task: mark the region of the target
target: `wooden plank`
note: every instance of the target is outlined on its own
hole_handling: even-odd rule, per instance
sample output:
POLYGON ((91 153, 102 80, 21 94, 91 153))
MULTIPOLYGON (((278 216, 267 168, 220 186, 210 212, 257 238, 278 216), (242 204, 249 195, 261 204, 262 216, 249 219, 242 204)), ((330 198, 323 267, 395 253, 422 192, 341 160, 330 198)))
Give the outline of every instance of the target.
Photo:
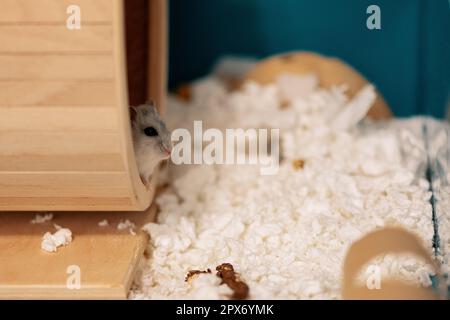
POLYGON ((80 30, 68 30, 65 25, 43 25, 38 27, 31 25, 0 25, 0 53, 47 52, 60 52, 64 53, 87 52, 93 52, 110 53, 112 49, 112 26, 96 25, 82 27, 80 30))
MULTIPOLYGON (((109 187, 114 188, 126 186, 128 182, 128 179, 125 172, 95 172, 97 173, 82 172, 78 173, 74 172, 20 172, 0 172, 0 187, 13 187, 22 186, 48 188, 51 187, 58 187, 61 189, 66 189, 71 187, 100 188, 105 188, 109 187)), ((24 197, 29 195, 23 194, 24 197)))
POLYGON ((112 80, 114 71, 113 60, 112 55, 43 55, 35 54, 15 55, 11 54, 3 55, 0 54, 0 80, 81 80, 85 79, 92 80, 103 80, 107 79, 112 80))
POLYGON ((167 89, 167 59, 168 53, 167 49, 168 19, 168 7, 167 0, 155 0, 149 2, 149 58, 147 74, 148 78, 147 90, 148 96, 147 98, 155 100, 159 111, 164 113, 165 105, 165 101, 167 89))
MULTIPOLYGON (((94 210, 99 211, 113 211, 136 210, 135 196, 129 188, 128 172, 116 173, 112 172, 94 173, 82 172, 78 173, 62 172, 9 172, 7 173, 0 173, 0 188, 3 188, 5 197, 0 195, 0 211, 21 211, 90 211, 94 210), (32 193, 24 193, 24 189, 38 187, 39 186, 44 189, 53 190, 58 187, 71 196, 65 196, 60 193, 53 196, 36 196, 32 193), (75 193, 80 192, 83 188, 89 189, 88 196, 73 196, 69 193, 69 189, 75 193), (127 192, 121 193, 122 183, 126 183, 127 187, 127 192), (113 196, 102 196, 106 190, 111 191, 113 196), (18 194, 12 195, 10 190, 17 187, 18 194), (123 179, 127 181, 119 181, 123 179)), ((153 199, 155 193, 157 182, 157 174, 151 183, 151 187, 147 190, 149 199, 153 199)))
POLYGON ((111 197, 37 197, 0 197, 0 211, 75 211, 90 211, 94 210, 101 211, 115 211, 134 210, 133 199, 124 196, 123 198, 111 197))
POLYGON ((120 188, 105 187, 101 188, 90 188, 80 187, 60 188, 57 186, 42 188, 44 187, 24 186, 18 186, 14 187, 0 187, 0 197, 9 198, 23 198, 16 196, 21 194, 25 195, 32 194, 34 198, 38 198, 37 201, 41 198, 112 198, 116 198, 118 199, 125 198, 128 193, 128 189, 124 187, 120 188))
POLYGON ((121 148, 120 141, 118 137, 119 135, 115 133, 81 132, 52 132, 29 131, 25 132, 0 132, 0 155, 19 155, 23 154, 38 155, 71 155, 90 154, 121 153, 121 148))
POLYGON ((132 201, 128 185, 128 176, 126 172, 22 172, 0 172, 0 210, 31 210, 49 210, 53 208, 55 210, 70 210, 70 208, 78 208, 84 210, 88 210, 89 206, 93 209, 102 206, 111 210, 131 210, 132 201))
POLYGON ((67 11, 67 7, 71 5, 78 5, 81 10, 81 22, 108 22, 112 20, 112 0, 24 0, 1 0, 0 3, 1 8, 0 13, 0 23, 17 22, 65 22, 68 16, 67 11))
POLYGON ((84 106, 88 107, 95 106, 107 106, 116 107, 115 90, 115 85, 114 81, 80 81, 0 81, 0 107, 6 106, 84 106))
POLYGON ((55 213, 52 221, 42 224, 31 224, 30 221, 35 215, 30 213, 0 213, 0 299, 122 299, 126 298, 136 271, 148 241, 148 237, 143 231, 139 231, 144 224, 155 221, 157 207, 153 206, 144 212, 76 212, 55 213), (48 253, 41 250, 40 245, 43 234, 48 231, 54 231, 53 223, 69 228, 73 234, 73 240, 68 246, 59 248, 57 253, 48 253), (80 271, 81 289, 67 289, 66 283, 69 275, 66 269, 71 265, 77 265, 80 271), (120 221, 127 219, 133 221, 136 225, 137 236, 133 236, 126 230, 117 230, 117 225, 120 221), (105 219, 109 220, 109 227, 99 227, 98 222, 105 219))
POLYGON ((117 154, 91 154, 69 155, 36 155, 32 154, 12 155, 0 155, 0 171, 6 172, 10 171, 15 172, 23 171, 28 172, 44 171, 49 172, 61 171, 76 172, 121 172, 125 171, 125 168, 121 154, 115 153, 117 154))
MULTIPOLYGON (((124 157, 125 163, 130 179, 130 188, 134 196, 134 200, 135 210, 144 210, 151 204, 154 194, 154 187, 147 189, 142 183, 139 174, 133 150, 132 137, 130 128, 129 113, 127 109, 123 107, 119 109, 119 115, 121 123, 121 139, 124 150, 124 157)), ((114 30, 120 30, 124 32, 114 32, 114 48, 116 91, 116 97, 118 106, 127 106, 129 103, 127 85, 125 46, 126 48, 125 35, 125 24, 124 5, 123 1, 114 1, 113 19, 114 23, 114 30)), ((151 182, 156 184, 156 172, 151 182)))
POLYGON ((37 107, 33 108, 27 107, 6 107, 0 108, 0 133, 10 131, 26 132, 28 131, 51 132, 75 132, 82 132, 87 130, 90 132, 106 132, 110 133, 117 132, 118 128, 118 120, 117 113, 111 111, 111 109, 106 107, 98 107, 94 106, 85 108, 75 107, 37 107))

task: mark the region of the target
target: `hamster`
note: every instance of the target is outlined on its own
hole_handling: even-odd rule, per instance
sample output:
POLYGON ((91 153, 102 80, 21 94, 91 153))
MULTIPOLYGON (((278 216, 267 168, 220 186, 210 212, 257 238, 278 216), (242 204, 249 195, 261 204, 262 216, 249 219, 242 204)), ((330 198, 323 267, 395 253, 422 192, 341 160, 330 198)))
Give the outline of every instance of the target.
POLYGON ((136 159, 140 176, 143 183, 148 188, 155 167, 162 161, 170 157, 172 150, 171 134, 158 113, 153 102, 148 103, 135 107, 130 107, 130 116, 131 120, 134 149, 136 159))

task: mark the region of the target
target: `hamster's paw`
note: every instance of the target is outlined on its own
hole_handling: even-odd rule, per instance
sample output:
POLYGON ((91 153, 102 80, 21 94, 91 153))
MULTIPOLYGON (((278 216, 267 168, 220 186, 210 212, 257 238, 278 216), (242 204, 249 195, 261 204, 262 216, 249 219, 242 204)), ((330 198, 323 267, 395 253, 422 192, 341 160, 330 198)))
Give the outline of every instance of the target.
POLYGON ((142 182, 145 186, 147 190, 150 188, 150 183, 152 179, 152 175, 150 175, 147 179, 145 176, 141 175, 140 176, 142 182))

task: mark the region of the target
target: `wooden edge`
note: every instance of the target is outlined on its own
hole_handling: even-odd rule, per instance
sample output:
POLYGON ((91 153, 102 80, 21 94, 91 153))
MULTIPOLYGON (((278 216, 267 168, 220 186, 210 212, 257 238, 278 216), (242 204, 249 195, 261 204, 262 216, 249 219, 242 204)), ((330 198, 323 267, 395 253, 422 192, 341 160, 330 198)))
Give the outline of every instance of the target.
POLYGON ((154 191, 153 187, 148 189, 144 186, 140 179, 134 152, 131 129, 129 110, 129 102, 127 86, 126 57, 125 32, 124 0, 114 0, 113 5, 113 11, 114 49, 116 90, 119 113, 119 126, 121 134, 121 140, 124 157, 124 167, 128 173, 129 181, 130 197, 136 211, 144 210, 149 207, 153 198, 154 191))
POLYGON ((165 103, 167 84, 167 38, 168 28, 167 23, 168 19, 167 6, 167 0, 154 0, 149 2, 149 30, 148 34, 149 38, 148 44, 149 60, 147 74, 147 86, 147 98, 155 100, 159 112, 163 113, 165 109, 165 103))

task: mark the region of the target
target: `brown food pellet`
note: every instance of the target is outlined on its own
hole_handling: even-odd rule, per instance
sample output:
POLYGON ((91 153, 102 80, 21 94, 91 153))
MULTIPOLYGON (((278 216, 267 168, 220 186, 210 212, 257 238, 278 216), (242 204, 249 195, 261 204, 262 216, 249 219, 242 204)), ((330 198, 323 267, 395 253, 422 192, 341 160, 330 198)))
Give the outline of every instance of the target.
POLYGON ((230 78, 228 81, 227 86, 230 91, 232 91, 239 90, 242 85, 242 80, 238 78, 230 78))
POLYGON ((187 102, 189 102, 191 99, 192 94, 191 90, 191 86, 188 84, 184 84, 180 86, 179 86, 175 91, 176 96, 181 100, 187 102))
POLYGON ((211 271, 209 268, 205 271, 199 270, 192 270, 188 271, 188 272, 185 278, 185 282, 191 282, 198 274, 207 273, 211 273, 211 271))
POLYGON ((225 283, 233 292, 232 299, 240 300, 248 298, 249 289, 248 285, 239 279, 239 275, 234 271, 234 267, 229 263, 224 263, 216 267, 217 273, 216 275, 222 279, 222 283, 225 283))
POLYGON ((291 105, 289 101, 285 100, 282 100, 280 103, 279 108, 282 109, 287 109, 291 105))
POLYGON ((292 164, 295 170, 298 170, 303 169, 304 165, 305 165, 305 161, 301 159, 297 159, 293 161, 292 164))

